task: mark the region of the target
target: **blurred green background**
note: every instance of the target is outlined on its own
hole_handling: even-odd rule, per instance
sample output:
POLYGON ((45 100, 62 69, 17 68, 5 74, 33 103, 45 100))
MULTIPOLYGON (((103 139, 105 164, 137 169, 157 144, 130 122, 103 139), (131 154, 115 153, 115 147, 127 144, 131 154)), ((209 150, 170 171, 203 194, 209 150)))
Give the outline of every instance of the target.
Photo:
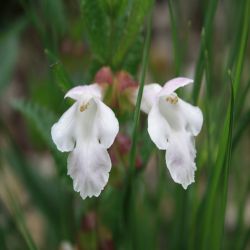
POLYGON ((0 14, 0 204, 0 249, 59 249, 63 250, 120 249, 202 249, 250 249, 250 128, 250 102, 249 98, 250 76, 250 50, 248 37, 250 18, 250 0, 229 0, 225 1, 211 0, 164 0, 158 1, 146 0, 10 0, 1 3, 0 14), (196 182, 185 191, 177 184, 173 182, 165 166, 164 152, 157 150, 151 141, 147 132, 147 117, 141 113, 139 125, 135 128, 134 107, 125 101, 126 93, 118 93, 119 106, 111 106, 119 119, 121 135, 113 146, 117 157, 113 164, 108 185, 98 198, 81 199, 78 193, 74 192, 71 180, 67 175, 67 154, 57 151, 51 139, 50 127, 72 103, 63 99, 65 92, 75 85, 93 83, 96 73, 104 66, 109 66, 114 72, 127 71, 136 82, 145 83, 157 82, 161 84, 178 75, 195 79, 194 87, 181 90, 179 94, 186 100, 202 109, 204 116, 204 127, 196 140, 197 156, 196 182), (136 165, 131 160, 130 151, 136 152, 136 165), (136 144, 131 148, 134 132, 137 131, 136 144))

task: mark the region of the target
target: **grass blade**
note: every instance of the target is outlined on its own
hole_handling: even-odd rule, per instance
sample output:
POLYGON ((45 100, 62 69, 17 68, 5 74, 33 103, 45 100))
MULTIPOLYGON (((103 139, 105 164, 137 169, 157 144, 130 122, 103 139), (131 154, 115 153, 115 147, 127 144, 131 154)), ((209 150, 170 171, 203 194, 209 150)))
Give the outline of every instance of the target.
POLYGON ((109 54, 109 49, 110 27, 109 19, 107 13, 103 7, 102 0, 88 1, 90 0, 81 0, 81 9, 85 28, 88 38, 91 47, 96 57, 99 61, 104 63, 107 61, 109 54))
POLYGON ((244 58, 246 53, 245 53, 248 41, 249 28, 250 18, 250 0, 246 0, 245 3, 244 14, 244 18, 241 36, 240 43, 240 47, 238 53, 238 57, 237 55, 235 70, 234 77, 234 81, 235 95, 237 95, 241 77, 242 72, 243 68, 244 58))
POLYGON ((134 124, 133 129, 132 142, 130 158, 130 168, 132 168, 134 169, 136 154, 137 131, 138 123, 139 125, 140 113, 140 109, 143 91, 145 78, 148 62, 149 49, 150 45, 151 29, 151 17, 150 17, 148 22, 147 31, 144 48, 143 54, 142 69, 141 77, 140 82, 138 94, 136 102, 134 117, 134 124))
POLYGON ((205 52, 206 50, 210 50, 210 39, 212 36, 212 31, 213 21, 217 7, 218 3, 218 0, 212 0, 207 4, 209 4, 207 12, 206 11, 205 23, 201 36, 201 44, 200 48, 195 72, 194 81, 195 82, 193 92, 193 101, 195 105, 197 104, 202 81, 203 73, 205 65, 205 52))
MULTIPOLYGON (((27 227, 22 210, 20 204, 18 200, 18 197, 11 192, 7 184, 4 180, 4 178, 3 178, 7 199, 7 201, 12 211, 14 220, 19 231, 23 238, 26 243, 29 250, 37 250, 37 248, 27 227)), ((4 175, 4 172, 2 168, 1 170, 1 174, 4 175)))
POLYGON ((128 247, 132 247, 135 243, 133 232, 133 225, 134 221, 132 220, 133 216, 133 202, 134 198, 133 185, 135 174, 136 149, 137 137, 137 130, 139 122, 140 116, 140 108, 142 97, 143 91, 146 72, 148 64, 149 49, 150 47, 151 30, 152 14, 151 14, 148 20, 147 27, 146 36, 144 46, 142 64, 142 70, 140 82, 139 89, 137 97, 135 110, 133 124, 132 142, 129 161, 129 166, 128 173, 125 186, 124 197, 124 213, 123 211, 124 219, 124 224, 126 228, 126 232, 128 240, 128 247))
POLYGON ((230 158, 231 154, 231 145, 233 126, 234 99, 234 94, 232 86, 231 91, 230 105, 228 109, 225 121, 223 133, 221 137, 219 148, 216 161, 214 165, 214 169, 207 191, 203 217, 204 221, 201 241, 202 243, 202 249, 206 250, 208 246, 211 246, 212 242, 214 249, 220 249, 221 243, 213 243, 211 240, 217 239, 218 234, 213 238, 211 235, 215 232, 221 231, 224 226, 225 206, 227 193, 227 183, 229 163, 230 158), (221 202, 218 198, 218 193, 220 193, 221 185, 223 189, 222 194, 222 202, 220 209, 220 221, 216 223, 212 224, 213 219, 214 217, 213 213, 215 210, 215 205, 221 202), (223 179, 223 185, 219 182, 223 179))
POLYGON ((129 17, 124 27, 123 28, 123 32, 119 40, 120 41, 114 54, 114 58, 113 59, 112 64, 115 68, 119 68, 121 65, 126 55, 129 51, 130 47, 132 46, 137 37, 144 20, 148 13, 149 13, 152 6, 153 0, 138 0, 136 1, 131 1, 132 5, 131 8, 131 12, 129 13, 129 17))
POLYGON ((60 176, 66 174, 66 160, 65 155, 60 154, 52 141, 50 131, 53 124, 56 120, 56 118, 54 114, 48 110, 38 105, 28 101, 18 100, 17 100, 13 102, 13 104, 14 108, 20 112, 21 112, 24 117, 29 120, 35 125, 37 130, 48 147, 51 151, 58 168, 58 173, 60 176))
POLYGON ((179 76, 180 75, 181 65, 181 52, 179 44, 179 39, 177 29, 176 19, 175 18, 173 6, 173 1, 171 0, 169 0, 169 11, 171 22, 171 28, 172 38, 174 49, 175 67, 175 76, 179 76))
POLYGON ((50 68, 52 71, 55 78, 55 81, 56 83, 64 93, 74 86, 72 81, 64 68, 63 64, 62 63, 50 50, 46 49, 45 48, 45 53, 48 57, 51 62, 50 68))

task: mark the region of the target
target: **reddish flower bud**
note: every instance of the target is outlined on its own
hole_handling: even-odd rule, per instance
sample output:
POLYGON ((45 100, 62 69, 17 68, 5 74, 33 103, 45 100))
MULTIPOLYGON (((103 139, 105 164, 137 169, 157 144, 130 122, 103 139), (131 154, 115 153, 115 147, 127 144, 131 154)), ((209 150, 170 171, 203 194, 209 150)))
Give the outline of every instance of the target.
POLYGON ((78 57, 83 55, 84 53, 84 47, 83 43, 79 41, 80 42, 75 43, 74 46, 73 52, 75 56, 79 56, 78 57))
POLYGON ((142 165, 143 163, 141 158, 140 155, 137 155, 136 158, 136 164, 135 162, 136 169, 140 170, 142 167, 142 165))
POLYGON ((69 54, 71 53, 73 48, 73 44, 71 40, 69 39, 64 39, 61 45, 61 50, 63 54, 69 54))
POLYGON ((118 145, 118 148, 121 154, 127 154, 129 152, 131 145, 131 140, 127 135, 120 133, 119 132, 116 138, 116 141, 118 145))
POLYGON ((96 73, 95 78, 95 82, 99 84, 112 84, 113 82, 113 75, 111 70, 110 67, 103 67, 96 73))
POLYGON ((120 91, 124 91, 125 89, 133 87, 137 87, 138 85, 138 83, 134 80, 130 74, 124 71, 119 71, 121 72, 118 72, 116 76, 118 83, 118 88, 120 91))
POLYGON ((118 162, 118 160, 115 152, 114 149, 113 144, 110 149, 108 151, 111 159, 112 165, 116 165, 118 162))
POLYGON ((114 243, 112 239, 107 239, 103 241, 102 241, 99 249, 102 250, 114 250, 115 248, 115 247, 114 243))
POLYGON ((82 223, 82 227, 84 231, 91 231, 95 229, 96 225, 97 218, 95 213, 93 212, 88 212, 84 217, 82 223))

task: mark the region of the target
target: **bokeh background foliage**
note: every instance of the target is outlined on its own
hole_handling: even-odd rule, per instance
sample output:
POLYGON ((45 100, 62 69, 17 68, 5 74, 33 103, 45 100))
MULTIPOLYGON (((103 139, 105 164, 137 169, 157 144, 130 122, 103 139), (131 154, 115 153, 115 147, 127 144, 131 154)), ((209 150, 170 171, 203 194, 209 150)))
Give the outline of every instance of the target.
MULTIPOLYGON (((78 249, 248 249, 250 245, 250 216, 249 127, 250 117, 249 94, 250 78, 248 69, 250 65, 248 34, 250 19, 250 0, 203 1, 103 0, 36 0, 14 0, 4 3, 1 9, 0 46, 0 89, 1 101, 0 134, 1 189, 0 212, 0 249, 66 249, 66 243, 78 249), (196 182, 186 191, 172 181, 166 169, 164 154, 155 148, 148 137, 146 116, 139 113, 139 101, 135 109, 127 103, 113 108, 119 119, 121 132, 130 138, 129 151, 117 151, 118 159, 113 165, 108 185, 99 197, 83 200, 73 191, 71 179, 67 176, 66 155, 57 151, 50 137, 50 127, 72 102, 63 100, 64 93, 75 84, 93 82, 96 73, 102 66, 108 66, 115 72, 128 71, 143 88, 144 83, 156 82, 163 83, 169 79, 180 75, 195 78, 193 89, 181 90, 179 94, 192 103, 201 107, 204 115, 204 126, 196 142, 197 152, 197 163, 196 182), (140 166, 135 162, 138 156, 141 160, 140 166)), ((114 149, 119 149, 117 141, 114 149)))

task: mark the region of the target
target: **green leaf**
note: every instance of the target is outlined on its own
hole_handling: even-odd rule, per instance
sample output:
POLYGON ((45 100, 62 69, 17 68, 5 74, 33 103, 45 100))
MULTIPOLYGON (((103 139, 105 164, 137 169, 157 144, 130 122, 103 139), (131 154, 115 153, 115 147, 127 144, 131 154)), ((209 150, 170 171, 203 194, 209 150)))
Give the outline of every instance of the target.
POLYGON ((49 59, 51 63, 50 68, 52 71, 55 78, 55 81, 56 83, 63 92, 66 92, 75 85, 73 83, 66 71, 62 63, 52 52, 47 49, 45 49, 45 52, 49 59))
POLYGON ((246 212, 248 199, 250 188, 250 179, 248 179, 248 181, 243 187, 241 194, 239 194, 239 199, 237 211, 237 219, 236 224, 235 237, 232 249, 246 249, 246 247, 241 247, 244 243, 244 242, 246 235, 246 227, 244 224, 244 216, 246 212))
POLYGON ((126 245, 130 247, 135 246, 135 242, 134 242, 132 229, 135 222, 133 221, 134 203, 133 205, 134 195, 134 185, 136 176, 135 175, 136 148, 136 146, 138 135, 137 131, 139 122, 140 114, 140 108, 146 72, 148 64, 148 60, 150 44, 151 34, 151 29, 152 13, 148 19, 147 30, 144 45, 143 55, 142 62, 142 70, 139 88, 134 115, 133 126, 132 142, 129 161, 129 167, 125 185, 124 189, 123 206, 124 206, 122 216, 124 216, 123 221, 127 232, 129 232, 127 236, 129 240, 126 245))
POLYGON ((23 212, 19 203, 18 197, 12 193, 9 189, 7 185, 7 183, 5 183, 5 187, 7 195, 8 202, 11 208, 12 212, 14 216, 14 220, 18 229, 20 233, 23 237, 26 243, 29 250, 36 250, 37 248, 34 242, 25 222, 24 216, 23 212))
POLYGON ((29 194, 32 201, 48 219, 49 225, 53 228, 52 232, 54 232, 58 240, 72 239, 72 235, 74 234, 74 220, 72 220, 72 189, 62 184, 58 178, 54 177, 45 177, 40 174, 38 170, 38 165, 32 166, 28 163, 21 150, 16 143, 9 130, 1 118, 0 121, 0 127, 6 136, 6 141, 10 147, 1 151, 2 158, 6 160, 12 168, 17 176, 21 180, 29 194))
POLYGON ((66 19, 67 21, 65 12, 64 3, 62 0, 52 0, 54 1, 48 0, 40 0, 40 4, 43 11, 44 19, 48 22, 50 27, 52 28, 52 32, 56 32, 60 35, 62 35, 65 31, 67 23, 66 21, 66 19))
POLYGON ((249 110, 244 114, 243 114, 242 118, 239 120, 238 125, 233 137, 233 149, 235 149, 246 129, 249 128, 250 122, 250 110, 249 110))
POLYGON ((65 155, 61 154, 56 148, 53 142, 52 143, 51 135, 50 131, 53 124, 56 120, 56 116, 53 113, 46 109, 36 104, 26 101, 21 100, 17 100, 13 102, 13 104, 14 108, 22 113, 25 117, 26 118, 33 122, 37 129, 39 133, 48 147, 51 151, 56 163, 57 163, 58 171, 59 175, 65 175, 66 173, 66 160, 65 155))
POLYGON ((175 75, 178 76, 179 76, 181 68, 181 49, 179 45, 180 43, 177 28, 177 22, 174 14, 174 10, 173 1, 171 0, 169 0, 169 11, 171 22, 171 28, 172 38, 174 50, 174 54, 175 70, 175 75))
POLYGON ((207 192, 205 196, 205 203, 203 209, 203 219, 204 219, 202 227, 201 237, 202 249, 208 249, 208 246, 212 246, 213 249, 220 249, 222 244, 225 214, 225 209, 227 198, 228 177, 229 167, 231 157, 232 145, 233 120, 234 106, 234 92, 231 84, 231 92, 230 105, 228 109, 224 125, 224 127, 219 144, 219 148, 216 160, 210 181, 208 185, 207 192), (216 223, 213 222, 216 215, 217 217, 216 223))
POLYGON ((25 24, 23 20, 19 20, 18 23, 14 24, 10 29, 8 32, 1 36, 0 37, 0 59, 1 57, 0 66, 0 94, 1 96, 4 92, 3 91, 5 87, 9 84, 13 76, 13 75, 17 61, 19 50, 19 35, 25 24))
POLYGON ((135 41, 137 37, 145 18, 149 13, 151 9, 153 2, 152 0, 138 0, 136 1, 132 1, 130 8, 130 12, 127 14, 128 18, 125 24, 122 28, 122 32, 120 36, 118 38, 118 44, 116 49, 113 55, 113 59, 112 64, 115 68, 119 68, 123 61, 126 55, 128 54, 131 47, 135 41))
POLYGON ((243 24, 242 31, 240 39, 240 44, 237 56, 235 68, 234 79, 234 83, 235 93, 237 96, 238 92, 238 89, 240 85, 240 81, 243 68, 244 58, 246 53, 245 53, 248 42, 249 27, 250 19, 250 1, 248 0, 246 0, 245 3, 243 24))
POLYGON ((108 49, 109 47, 110 25, 108 17, 106 12, 102 3, 103 0, 96 0, 92 1, 86 0, 81 0, 81 8, 83 20, 87 34, 90 45, 95 55, 101 62, 105 62, 108 59, 109 51, 108 49))
POLYGON ((19 0, 23 7, 29 20, 30 20, 36 29, 39 33, 40 37, 43 42, 44 46, 49 48, 54 52, 58 50, 59 38, 62 38, 63 33, 64 34, 67 27, 67 18, 65 14, 64 7, 64 2, 61 0, 52 0, 54 1, 46 0, 39 0, 35 1, 29 0, 19 0))
POLYGON ((204 26, 201 35, 201 43, 198 58, 196 65, 194 80, 193 99, 194 104, 196 105, 198 101, 199 94, 201 86, 202 79, 205 65, 205 51, 210 49, 211 43, 210 45, 210 40, 212 36, 212 33, 213 21, 217 7, 218 3, 218 0, 213 0, 209 1, 208 6, 206 13, 204 26))
POLYGON ((140 33, 137 38, 130 51, 127 55, 124 60, 123 67, 123 69, 129 72, 135 77, 138 70, 138 67, 141 61, 143 49, 143 37, 140 33))

